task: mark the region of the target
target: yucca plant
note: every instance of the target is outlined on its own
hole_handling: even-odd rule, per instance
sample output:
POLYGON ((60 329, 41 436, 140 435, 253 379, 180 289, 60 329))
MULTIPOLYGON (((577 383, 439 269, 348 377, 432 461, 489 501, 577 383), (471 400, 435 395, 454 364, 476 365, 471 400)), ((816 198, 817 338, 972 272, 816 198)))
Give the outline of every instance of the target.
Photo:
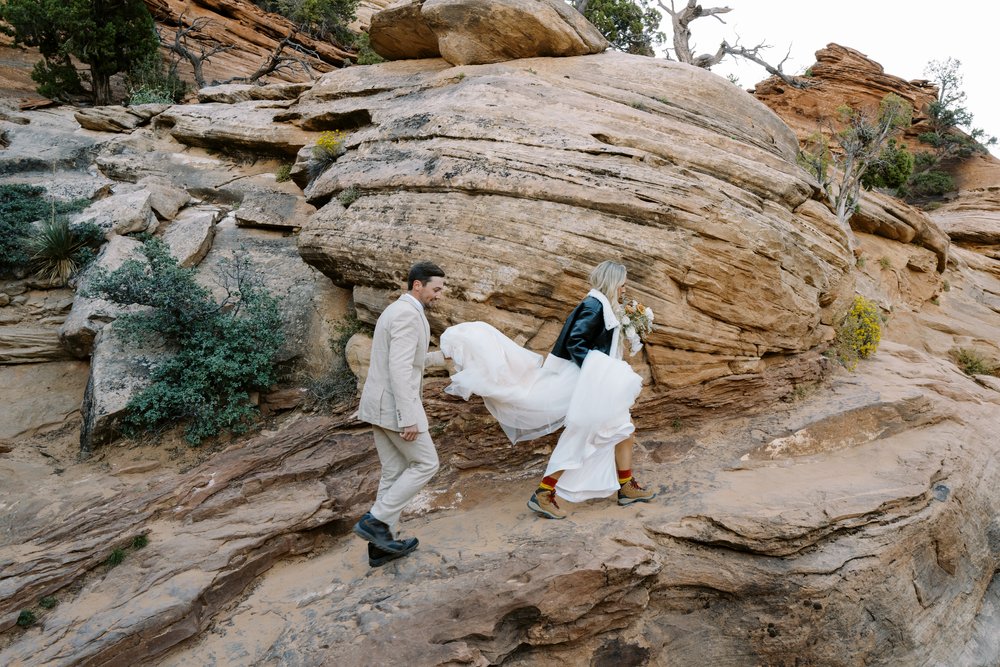
POLYGON ((71 227, 67 218, 53 215, 47 220, 43 221, 40 227, 27 242, 30 255, 29 266, 38 278, 51 284, 61 286, 67 284, 70 279, 96 256, 95 250, 104 239, 103 234, 99 227, 90 223, 71 227))

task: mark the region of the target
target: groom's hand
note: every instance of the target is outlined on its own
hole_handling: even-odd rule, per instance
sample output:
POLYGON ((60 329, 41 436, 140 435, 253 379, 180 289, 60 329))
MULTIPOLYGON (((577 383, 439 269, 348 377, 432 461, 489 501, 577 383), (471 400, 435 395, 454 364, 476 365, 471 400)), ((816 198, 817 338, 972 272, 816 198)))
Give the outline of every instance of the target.
POLYGON ((401 433, 402 439, 408 442, 414 441, 417 437, 419 433, 418 429, 416 425, 412 425, 404 428, 401 433))

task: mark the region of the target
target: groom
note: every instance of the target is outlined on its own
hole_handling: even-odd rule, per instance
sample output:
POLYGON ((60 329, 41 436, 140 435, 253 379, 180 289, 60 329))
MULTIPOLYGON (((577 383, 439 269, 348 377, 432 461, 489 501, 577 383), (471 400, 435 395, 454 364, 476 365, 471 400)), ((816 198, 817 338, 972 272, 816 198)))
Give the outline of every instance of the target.
POLYGON ((370 367, 360 400, 359 419, 371 424, 375 442, 382 468, 375 504, 353 527, 353 531, 369 543, 369 564, 375 567, 412 552, 419 545, 416 538, 398 540, 394 538, 394 531, 404 508, 438 470, 439 464, 435 446, 429 434, 428 422, 421 400, 422 379, 425 366, 444 366, 445 358, 440 351, 428 353, 430 331, 424 310, 433 306, 445 289, 445 273, 433 262, 423 261, 415 264, 409 270, 406 293, 387 307, 379 317, 374 331, 370 367))

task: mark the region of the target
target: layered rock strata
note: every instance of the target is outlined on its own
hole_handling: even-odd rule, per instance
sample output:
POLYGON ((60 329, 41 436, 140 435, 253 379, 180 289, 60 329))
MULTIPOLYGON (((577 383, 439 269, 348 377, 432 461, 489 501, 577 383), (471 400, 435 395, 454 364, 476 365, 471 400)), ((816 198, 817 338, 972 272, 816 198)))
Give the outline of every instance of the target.
MULTIPOLYGON (((632 294, 661 314, 643 359, 657 387, 683 387, 730 377, 754 380, 792 354, 804 352, 831 338, 833 316, 851 290, 847 233, 817 200, 812 182, 795 164, 796 139, 773 113, 717 76, 690 66, 607 52, 593 57, 529 60, 454 69, 439 61, 401 62, 331 73, 277 119, 315 130, 345 128, 344 154, 305 188, 308 199, 320 208, 303 229, 299 241, 301 255, 365 302, 363 289, 393 289, 413 259, 433 256, 449 272, 450 298, 432 323, 436 331, 458 320, 485 319, 535 349, 546 349, 554 339, 560 321, 586 291, 586 274, 602 258, 621 258, 629 265, 632 294)), ((298 171, 302 184, 310 156, 303 150, 298 171)))

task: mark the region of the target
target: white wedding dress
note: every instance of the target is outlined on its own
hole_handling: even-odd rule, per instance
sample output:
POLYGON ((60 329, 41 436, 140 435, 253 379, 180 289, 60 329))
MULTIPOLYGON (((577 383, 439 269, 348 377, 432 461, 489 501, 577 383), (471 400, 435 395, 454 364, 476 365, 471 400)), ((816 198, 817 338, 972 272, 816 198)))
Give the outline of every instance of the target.
POLYGON ((591 350, 580 369, 575 363, 550 354, 545 358, 518 345, 492 326, 483 322, 468 322, 449 327, 440 336, 440 349, 453 360, 457 369, 446 392, 467 400, 473 393, 479 396, 513 443, 533 439, 566 426, 551 457, 545 475, 564 470, 556 488, 559 496, 571 502, 610 496, 619 489, 613 447, 635 431, 628 412, 641 390, 642 380, 620 357, 617 330, 612 348, 616 358, 591 350))

